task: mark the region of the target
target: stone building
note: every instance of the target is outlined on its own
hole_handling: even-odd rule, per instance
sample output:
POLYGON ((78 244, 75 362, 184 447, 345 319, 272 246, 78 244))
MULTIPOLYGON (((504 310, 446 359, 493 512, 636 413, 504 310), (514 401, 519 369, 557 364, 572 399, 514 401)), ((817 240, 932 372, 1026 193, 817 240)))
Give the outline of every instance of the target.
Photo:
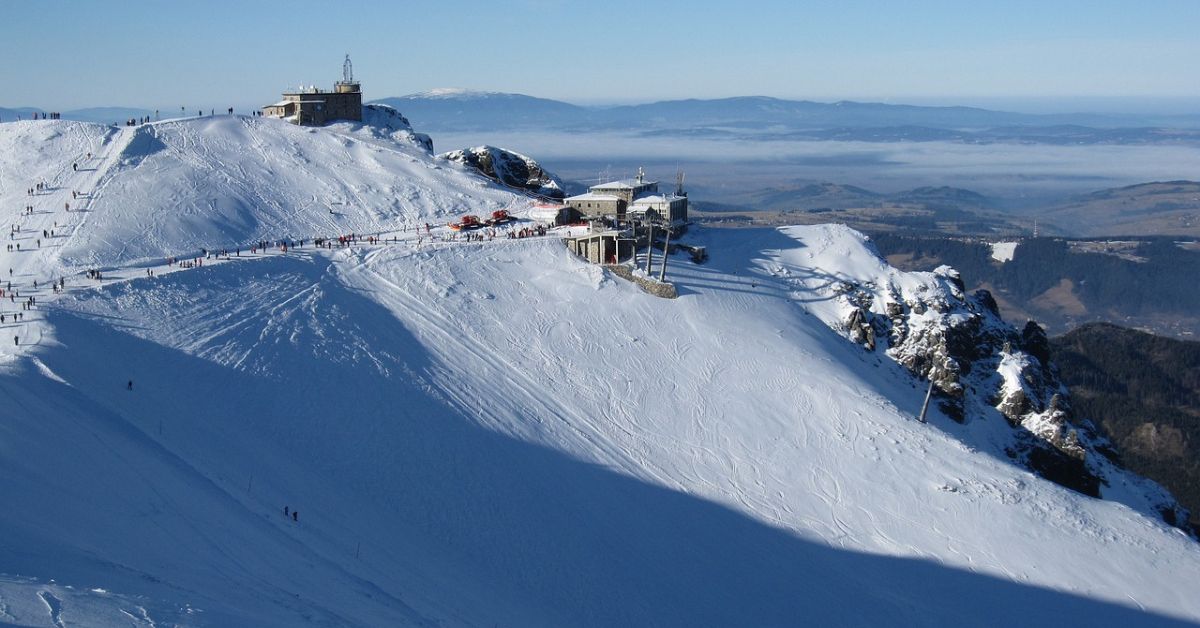
POLYGON ((664 222, 675 228, 687 222, 688 197, 675 194, 651 194, 634 200, 628 211, 632 218, 639 221, 664 222))
POLYGON ((659 194, 658 181, 645 181, 644 171, 640 169, 635 179, 613 181, 590 187, 589 192, 564 199, 565 204, 592 221, 603 221, 607 219, 623 222, 632 219, 665 223, 673 230, 679 230, 687 223, 688 197, 679 189, 673 194, 659 194))
POLYGON ((566 240, 569 250, 592 263, 610 265, 626 262, 634 259, 636 242, 631 231, 609 230, 603 230, 589 233, 584 235, 566 240))
POLYGON ((299 125, 312 126, 319 126, 339 120, 362 121, 362 95, 360 83, 354 80, 349 55, 346 55, 343 68, 343 80, 336 82, 333 91, 324 91, 312 86, 292 92, 283 92, 281 101, 262 108, 263 116, 279 118, 299 125))

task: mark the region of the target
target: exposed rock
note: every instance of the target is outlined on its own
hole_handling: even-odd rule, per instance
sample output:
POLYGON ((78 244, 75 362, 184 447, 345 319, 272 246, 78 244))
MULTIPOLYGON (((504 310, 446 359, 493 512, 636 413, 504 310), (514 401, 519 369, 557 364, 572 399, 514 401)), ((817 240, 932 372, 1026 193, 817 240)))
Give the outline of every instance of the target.
POLYGON ((515 152, 487 145, 440 154, 438 158, 462 164, 475 169, 485 176, 507 186, 536 193, 540 195, 555 198, 564 198, 562 182, 553 174, 545 170, 533 159, 515 152))
POLYGON ((978 406, 991 406, 1015 428, 1027 435, 1013 451, 1031 467, 1064 479, 1064 484, 1091 494, 1100 483, 1099 474, 1087 465, 1088 447, 1073 422, 1066 393, 1048 362, 1049 340, 1037 324, 1030 322, 1020 333, 1001 319, 995 299, 984 289, 967 296, 961 275, 951 267, 941 266, 932 273, 912 273, 924 278, 918 282, 896 280, 886 285, 842 280, 831 291, 848 306, 844 330, 849 340, 871 351, 880 349, 919 378, 933 383, 940 396, 938 406, 956 421, 979 416, 978 406))
POLYGON ((1022 388, 1018 388, 1000 397, 999 403, 995 407, 1013 424, 1019 424, 1022 416, 1030 411, 1030 406, 1029 401, 1022 388))
POLYGON ((1027 322, 1022 331, 1021 344, 1022 349, 1039 360, 1043 366, 1050 366, 1050 344, 1043 328, 1034 321, 1031 320, 1027 322))
MULTIPOLYGON (((810 240, 817 253, 807 255, 834 267, 807 268, 800 257, 794 281, 804 290, 822 293, 812 310, 859 347, 894 359, 918 379, 933 384, 936 406, 945 416, 960 422, 1003 421, 1013 429, 1003 449, 1017 462, 1051 480, 1089 495, 1100 496, 1105 489, 1143 491, 1149 507, 1169 520, 1186 521, 1186 513, 1169 493, 1142 478, 1131 478, 1112 445, 1090 422, 1074 416, 1069 395, 1050 359, 1050 344, 1042 328, 1032 321, 1019 330, 1000 319, 994 297, 985 290, 966 294, 963 279, 956 270, 945 265, 932 272, 903 272, 889 266, 870 245, 869 239, 842 226, 828 226, 810 240), (845 245, 845 238, 857 237, 863 249, 845 245), (840 277, 835 283, 821 280, 831 274, 840 277), (848 257, 854 262, 844 267, 836 265, 848 257), (876 256, 874 262, 864 259, 864 253, 876 256)), ((1179 440, 1171 433, 1144 427, 1137 435, 1145 447, 1171 449, 1179 440)))
POLYGON ((982 306, 993 314, 999 316, 999 306, 990 292, 985 289, 979 289, 974 294, 975 300, 982 306))
POLYGON ((873 351, 875 348, 875 333, 873 325, 869 321, 868 315, 865 310, 860 307, 851 311, 850 317, 846 324, 849 335, 852 342, 863 345, 869 350, 873 351))

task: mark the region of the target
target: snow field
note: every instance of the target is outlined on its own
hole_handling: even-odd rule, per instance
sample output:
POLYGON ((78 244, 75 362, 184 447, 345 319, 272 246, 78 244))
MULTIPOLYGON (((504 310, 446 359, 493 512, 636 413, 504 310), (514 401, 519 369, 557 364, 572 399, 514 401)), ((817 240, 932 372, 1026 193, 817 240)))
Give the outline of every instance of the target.
MULTIPOLYGON (((660 300, 573 258, 553 239, 306 250, 143 278, 141 265, 162 256, 262 237, 328 235, 327 209, 314 202, 355 190, 410 190, 414 199, 346 214, 362 234, 516 198, 453 169, 438 169, 423 152, 349 129, 320 133, 229 118, 168 123, 117 132, 90 213, 60 250, 23 258, 22 274, 108 265, 116 281, 98 290, 73 290, 40 308, 44 343, 12 353, 0 380, 0 505, 0 597, 12 613, 0 621, 113 625, 123 609, 158 625, 952 625, 1172 625, 1200 621, 1192 584, 1200 574, 1196 543, 1124 503, 1089 499, 1036 478, 1003 458, 1004 431, 984 421, 959 426, 937 415, 925 426, 912 420, 924 394, 900 368, 849 344, 826 325, 841 313, 820 287, 840 278, 887 271, 850 232, 822 227, 694 233, 713 255, 703 267, 672 257, 680 299, 660 300), (152 132, 166 148, 141 148, 136 134, 152 132), (242 158, 256 140, 272 147, 242 158), (283 518, 284 506, 299 510, 299 522, 283 518)), ((72 148, 102 138, 82 125, 72 148)))

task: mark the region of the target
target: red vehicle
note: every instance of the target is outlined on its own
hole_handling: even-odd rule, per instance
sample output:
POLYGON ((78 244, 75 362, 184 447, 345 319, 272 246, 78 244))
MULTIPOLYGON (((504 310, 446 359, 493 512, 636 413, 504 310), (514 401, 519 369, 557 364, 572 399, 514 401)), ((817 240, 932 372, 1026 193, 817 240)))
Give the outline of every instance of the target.
POLYGON ((455 231, 478 228, 482 226, 482 223, 477 215, 464 215, 459 222, 449 224, 449 228, 455 231))
POLYGON ((492 226, 506 223, 515 219, 509 214, 507 210, 497 210, 491 213, 491 219, 487 221, 488 226, 492 226))

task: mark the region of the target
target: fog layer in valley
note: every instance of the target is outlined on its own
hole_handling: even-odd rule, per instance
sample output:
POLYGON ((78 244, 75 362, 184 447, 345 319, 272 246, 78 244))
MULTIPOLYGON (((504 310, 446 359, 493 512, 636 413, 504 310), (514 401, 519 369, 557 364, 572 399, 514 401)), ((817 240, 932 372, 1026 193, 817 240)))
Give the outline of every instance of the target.
POLYGON ((646 166, 649 175, 664 180, 672 179, 677 168, 687 171, 688 188, 701 200, 737 204, 742 193, 810 181, 829 181, 860 186, 881 192, 893 192, 920 186, 951 186, 967 188, 994 198, 1017 210, 1075 194, 1136 183, 1200 177, 1200 147, 1189 145, 1118 145, 972 144, 952 142, 915 142, 893 143, 827 141, 759 141, 738 139, 655 137, 610 133, 512 132, 437 133, 433 138, 438 151, 490 143, 529 155, 563 178, 590 185, 600 178, 632 176, 640 164, 646 166))

